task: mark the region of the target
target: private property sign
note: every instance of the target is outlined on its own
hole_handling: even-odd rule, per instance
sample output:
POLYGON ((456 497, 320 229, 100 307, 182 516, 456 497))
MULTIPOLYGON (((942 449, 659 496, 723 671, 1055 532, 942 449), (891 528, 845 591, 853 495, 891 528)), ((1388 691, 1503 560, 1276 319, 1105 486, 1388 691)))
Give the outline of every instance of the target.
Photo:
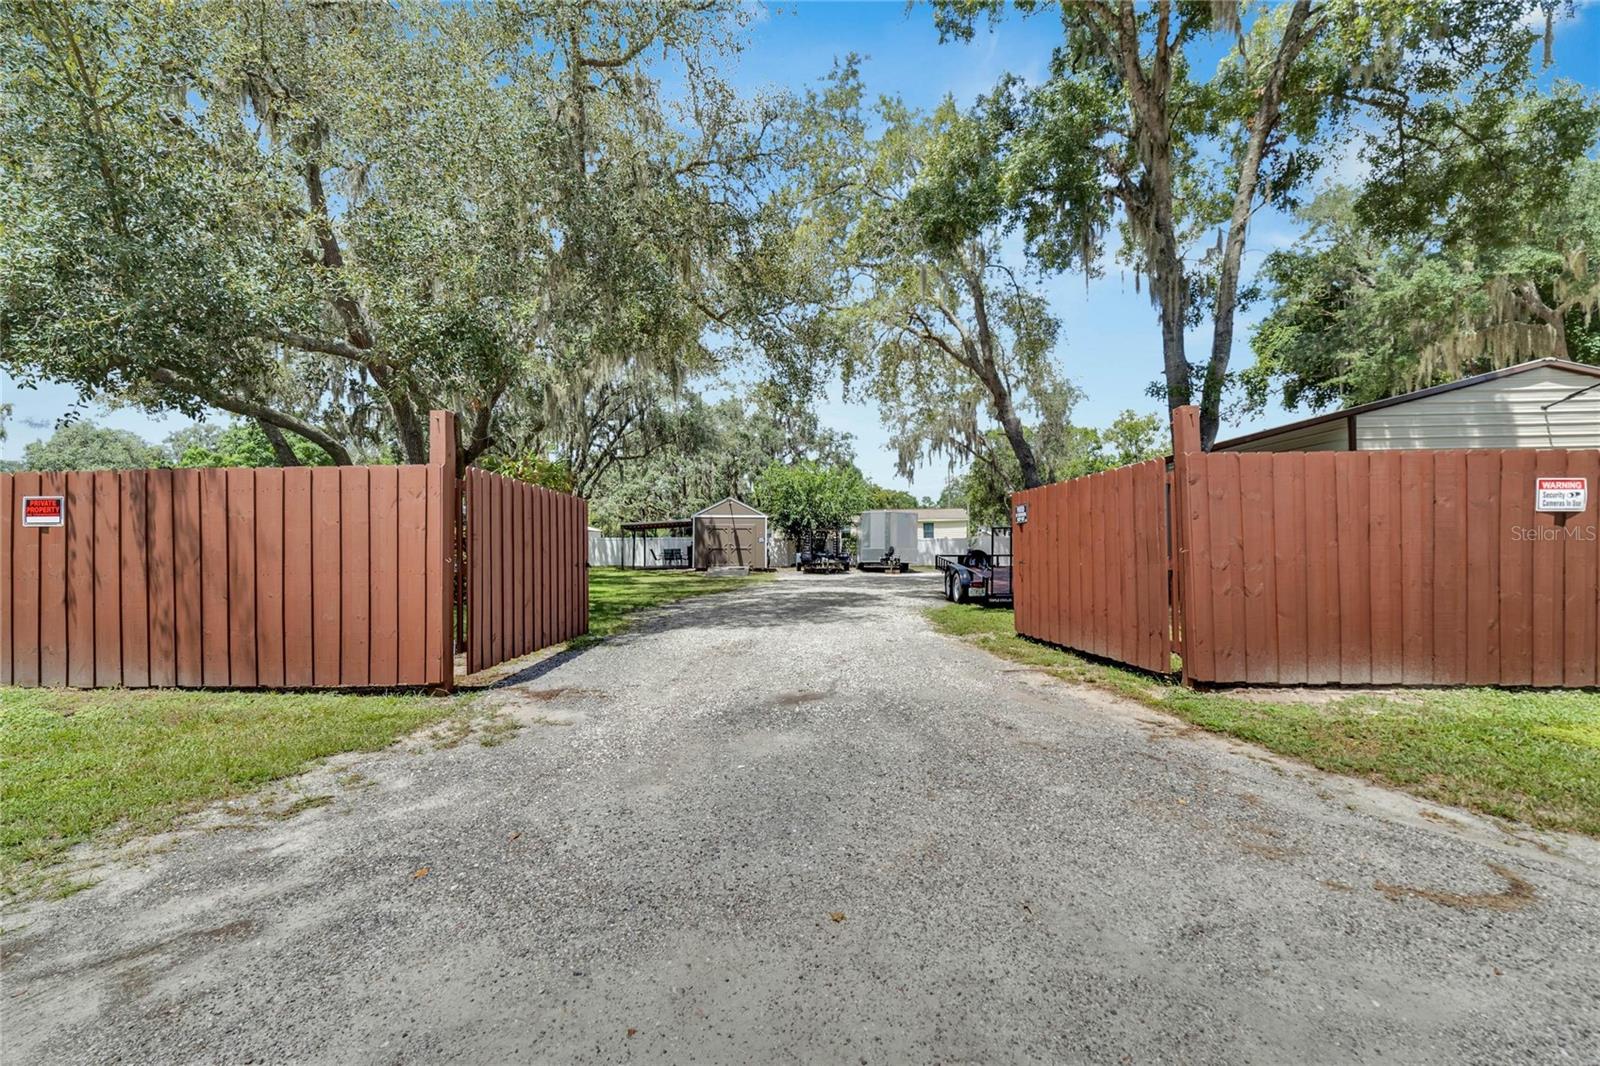
POLYGON ((64 496, 22 496, 22 526, 27 527, 58 527, 64 525, 64 496))
POLYGON ((1587 508, 1587 479, 1566 477, 1538 477, 1536 481, 1536 511, 1543 513, 1581 513, 1587 508))

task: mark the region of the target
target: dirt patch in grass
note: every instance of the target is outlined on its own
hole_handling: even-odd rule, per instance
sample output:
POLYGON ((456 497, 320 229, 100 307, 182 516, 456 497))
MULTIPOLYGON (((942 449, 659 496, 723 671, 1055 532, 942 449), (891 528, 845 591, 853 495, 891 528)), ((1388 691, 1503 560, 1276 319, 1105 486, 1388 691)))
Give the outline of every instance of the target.
POLYGON ((558 688, 540 689, 520 688, 516 691, 518 698, 542 702, 554 701, 563 697, 581 698, 596 697, 602 697, 606 694, 599 690, 594 689, 570 687, 556 687, 558 688))

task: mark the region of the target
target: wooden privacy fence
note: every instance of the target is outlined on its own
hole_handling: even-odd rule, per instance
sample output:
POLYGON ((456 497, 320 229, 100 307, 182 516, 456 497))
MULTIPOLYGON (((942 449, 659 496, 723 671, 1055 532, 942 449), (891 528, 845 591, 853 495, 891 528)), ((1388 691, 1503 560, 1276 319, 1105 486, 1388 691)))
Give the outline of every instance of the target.
POLYGON ((1135 467, 1017 494, 1030 513, 1013 535, 1018 633, 1152 670, 1164 670, 1146 642, 1131 638, 1153 624, 1169 635, 1187 681, 1224 683, 1465 684, 1587 687, 1600 683, 1600 450, 1511 450, 1273 453, 1201 453, 1194 408, 1183 408, 1175 417, 1173 476, 1138 478, 1135 467), (1536 477, 1587 477, 1590 490, 1586 511, 1564 515, 1539 512, 1534 504, 1536 477), (1130 493, 1135 521, 1151 522, 1174 581, 1160 608, 1142 597, 1150 581, 1149 538, 1125 535, 1130 493))
POLYGON ((575 498, 546 492, 542 521, 503 526, 490 535, 491 510, 462 557, 463 502, 456 470, 454 415, 435 411, 431 425, 434 449, 428 465, 324 468, 116 471, 0 474, 0 684, 23 686, 336 687, 453 686, 457 635, 487 646, 468 668, 474 670, 581 633, 586 621, 585 568, 547 565, 546 558, 572 558, 585 533, 584 504, 575 498), (515 580, 516 595, 550 607, 547 625, 503 631, 501 609, 515 580), (55 529, 22 526, 23 496, 63 496, 65 522, 55 529))
POLYGON ((1155 460, 1015 494, 1014 503, 1027 506, 1027 523, 1013 527, 1012 554, 1014 583, 1020 574, 1027 591, 1014 588, 1017 632, 1159 673, 1170 669, 1170 627, 1165 509, 1165 461, 1155 460))
POLYGON ((465 481, 468 574, 465 631, 468 674, 571 638, 588 630, 587 502, 583 499, 480 470, 468 469, 465 481))

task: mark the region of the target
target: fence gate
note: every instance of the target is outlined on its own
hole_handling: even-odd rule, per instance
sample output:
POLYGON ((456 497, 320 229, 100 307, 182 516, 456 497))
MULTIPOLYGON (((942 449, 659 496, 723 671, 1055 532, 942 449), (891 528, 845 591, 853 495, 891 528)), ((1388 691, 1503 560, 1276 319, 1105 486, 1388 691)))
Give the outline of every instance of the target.
POLYGON ((1153 460, 1014 494, 1013 504, 1027 507, 1027 522, 1013 523, 1012 552, 1016 632, 1158 673, 1171 670, 1171 641, 1165 460, 1153 460))
POLYGON ((469 674, 578 636, 588 628, 587 507, 586 500, 470 467, 464 478, 464 531, 465 579, 458 593, 457 632, 466 649, 466 669, 469 674))
POLYGON ((1489 685, 1581 688, 1600 682, 1600 493, 1586 496, 1583 510, 1541 511, 1535 485, 1543 478, 1600 485, 1600 450, 1510 449, 1249 453, 1201 452, 1197 408, 1174 411, 1175 466, 1169 487, 1162 459, 1014 494, 1028 519, 1013 526, 1015 628, 1022 635, 1164 674, 1172 669, 1169 648, 1180 652, 1184 679, 1199 683, 1489 685))

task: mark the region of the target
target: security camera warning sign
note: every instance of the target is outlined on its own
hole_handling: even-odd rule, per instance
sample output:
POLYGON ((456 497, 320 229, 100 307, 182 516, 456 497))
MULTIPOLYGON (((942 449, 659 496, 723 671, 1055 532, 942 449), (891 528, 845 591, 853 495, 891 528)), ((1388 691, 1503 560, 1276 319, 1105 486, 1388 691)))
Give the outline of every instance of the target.
POLYGON ((22 496, 22 526, 27 527, 58 527, 64 525, 64 496, 22 496))
POLYGON ((1580 513, 1587 509, 1587 479, 1566 477, 1538 477, 1536 481, 1536 511, 1543 513, 1580 513))

